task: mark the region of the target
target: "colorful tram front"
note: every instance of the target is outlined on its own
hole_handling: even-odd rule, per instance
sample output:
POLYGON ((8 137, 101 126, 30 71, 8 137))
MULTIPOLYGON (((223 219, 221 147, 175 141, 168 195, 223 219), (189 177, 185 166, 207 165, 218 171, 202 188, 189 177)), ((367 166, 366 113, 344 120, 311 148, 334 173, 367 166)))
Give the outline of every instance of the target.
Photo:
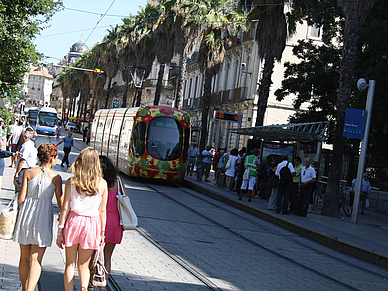
POLYGON ((190 129, 190 117, 186 112, 176 109, 168 107, 156 106, 147 106, 139 108, 107 109, 97 111, 93 120, 91 140, 93 147, 101 154, 109 157, 119 170, 131 176, 143 177, 153 179, 162 179, 172 181, 181 181, 184 177, 186 166, 189 145, 190 129))

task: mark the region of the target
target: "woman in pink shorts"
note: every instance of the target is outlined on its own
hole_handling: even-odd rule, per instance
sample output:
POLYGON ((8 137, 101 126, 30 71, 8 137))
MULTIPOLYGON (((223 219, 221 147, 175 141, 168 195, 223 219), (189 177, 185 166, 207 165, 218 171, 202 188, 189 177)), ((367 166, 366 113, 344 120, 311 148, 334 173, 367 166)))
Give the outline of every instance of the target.
MULTIPOLYGON (((116 169, 108 157, 100 155, 100 161, 104 179, 105 179, 108 185, 107 217, 106 226, 107 224, 106 231, 104 252, 105 260, 105 266, 109 276, 111 269, 111 258, 116 244, 120 244, 122 240, 123 234, 123 229, 120 223, 120 218, 118 210, 117 201, 118 190, 117 173, 116 169)), ((125 194, 128 195, 126 191, 124 187, 125 194)))
POLYGON ((102 177, 102 173, 99 158, 97 151, 90 147, 83 149, 74 164, 71 166, 73 176, 67 180, 65 188, 65 194, 64 203, 60 215, 58 229, 57 244, 61 249, 65 244, 66 256, 66 265, 64 277, 65 290, 68 291, 74 290, 74 275, 76 262, 78 253, 78 270, 81 290, 87 290, 90 277, 89 265, 94 250, 98 250, 100 245, 104 242, 106 219, 106 206, 108 193, 106 181, 102 177))

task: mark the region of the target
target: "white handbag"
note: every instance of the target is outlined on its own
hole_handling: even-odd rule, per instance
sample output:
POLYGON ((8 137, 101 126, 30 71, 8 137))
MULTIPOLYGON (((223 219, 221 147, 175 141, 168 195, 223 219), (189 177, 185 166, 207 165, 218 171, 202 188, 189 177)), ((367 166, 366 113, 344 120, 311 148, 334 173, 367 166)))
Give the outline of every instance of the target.
POLYGON ((118 209, 120 217, 120 224, 124 230, 131 230, 136 229, 136 228, 138 224, 138 219, 135 212, 134 211, 131 204, 130 199, 125 193, 121 180, 118 176, 117 178, 118 184, 118 196, 117 194, 118 202, 117 200, 118 205, 118 209))
POLYGON ((18 207, 17 203, 16 196, 12 200, 5 209, 2 210, 0 214, 0 238, 2 239, 6 239, 8 240, 13 238, 14 227, 15 227, 17 216, 17 207, 18 207))

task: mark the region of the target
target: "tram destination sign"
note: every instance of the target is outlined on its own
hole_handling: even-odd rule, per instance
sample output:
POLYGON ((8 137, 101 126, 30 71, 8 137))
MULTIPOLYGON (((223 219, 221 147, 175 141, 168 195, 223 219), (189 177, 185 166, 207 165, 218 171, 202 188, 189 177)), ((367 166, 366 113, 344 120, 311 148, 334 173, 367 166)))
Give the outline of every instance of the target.
POLYGON ((233 122, 237 123, 241 120, 240 119, 241 114, 225 112, 217 111, 215 113, 215 120, 225 121, 229 122, 233 122))
POLYGON ((349 108, 347 108, 346 111, 344 127, 343 133, 343 137, 346 137, 359 139, 363 139, 367 112, 364 110, 349 108))

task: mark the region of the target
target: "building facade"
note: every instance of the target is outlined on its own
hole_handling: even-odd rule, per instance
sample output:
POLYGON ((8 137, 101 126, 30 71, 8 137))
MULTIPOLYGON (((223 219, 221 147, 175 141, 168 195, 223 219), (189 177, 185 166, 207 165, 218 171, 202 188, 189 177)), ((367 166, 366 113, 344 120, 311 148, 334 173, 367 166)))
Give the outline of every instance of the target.
MULTIPOLYGON (((246 146, 248 136, 240 137, 236 134, 230 134, 230 130, 238 128, 241 124, 215 120, 214 115, 216 111, 235 113, 242 115, 241 127, 254 127, 256 121, 258 101, 258 85, 262 71, 262 64, 257 49, 257 44, 255 40, 255 30, 252 29, 239 35, 239 41, 227 50, 227 54, 218 72, 212 79, 212 85, 211 106, 209 115, 207 144, 210 144, 216 148, 220 147, 230 149, 246 146)), ((315 42, 320 42, 320 30, 304 23, 298 25, 296 33, 287 42, 281 62, 275 64, 266 113, 264 119, 264 125, 281 124, 287 124, 290 116, 294 114, 295 110, 293 106, 294 96, 287 96, 283 101, 277 101, 274 93, 280 86, 283 79, 285 62, 297 62, 296 58, 292 53, 292 49, 299 39, 311 39, 315 42)), ((184 86, 184 98, 182 108, 190 114, 194 127, 191 140, 199 143, 202 112, 201 105, 203 97, 204 75, 199 69, 197 61, 198 53, 194 53, 188 63, 186 80, 184 86)), ((308 104, 303 104, 301 110, 307 110, 308 104)))
POLYGON ((50 106, 50 95, 52 91, 53 77, 51 74, 38 68, 31 68, 28 78, 28 92, 25 97, 26 107, 33 107, 37 106, 39 107, 46 106, 50 106))

